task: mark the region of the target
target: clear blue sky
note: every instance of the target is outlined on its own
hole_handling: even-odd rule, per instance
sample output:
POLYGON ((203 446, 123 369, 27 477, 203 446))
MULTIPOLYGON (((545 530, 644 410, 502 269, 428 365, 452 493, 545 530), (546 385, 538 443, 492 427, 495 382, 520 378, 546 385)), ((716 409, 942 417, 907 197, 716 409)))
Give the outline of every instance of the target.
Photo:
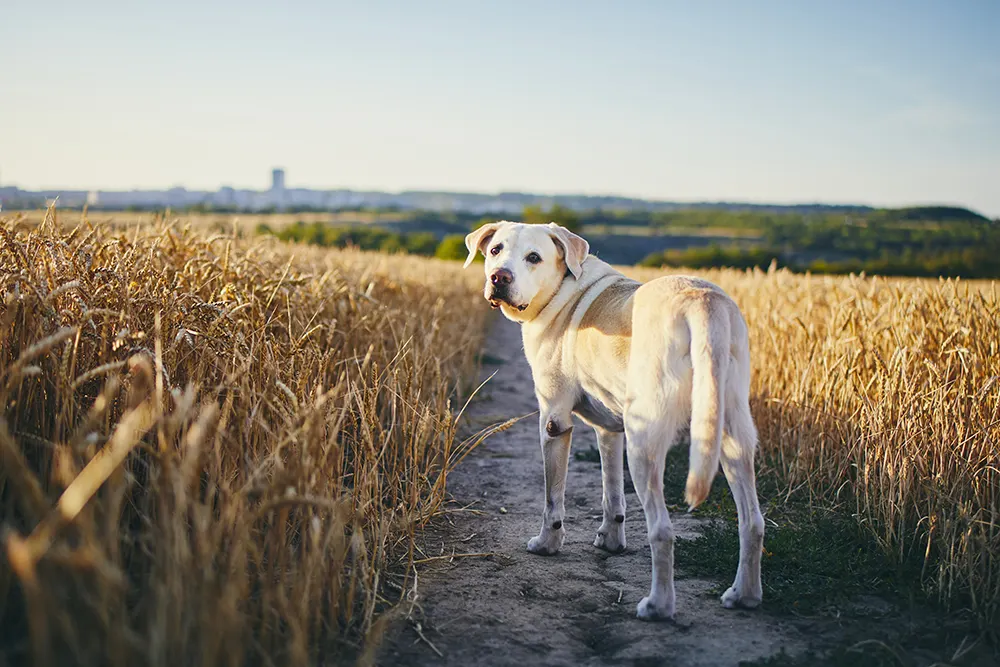
POLYGON ((936 202, 964 204, 996 217, 1000 211, 1000 1, 897 0, 689 2, 281 2, 182 0, 156 2, 12 0, 0 11, 0 181, 27 187, 129 188, 134 187, 265 187, 271 166, 287 168, 289 186, 451 190, 615 193, 679 200, 822 201, 893 205, 936 202))

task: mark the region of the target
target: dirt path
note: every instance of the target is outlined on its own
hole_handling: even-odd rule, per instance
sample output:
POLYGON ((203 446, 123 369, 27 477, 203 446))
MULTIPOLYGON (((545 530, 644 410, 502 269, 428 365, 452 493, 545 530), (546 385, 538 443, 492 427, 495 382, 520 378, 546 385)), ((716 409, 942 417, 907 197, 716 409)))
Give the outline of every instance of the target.
MULTIPOLYGON (((795 625, 761 611, 724 610, 711 590, 714 584, 678 573, 676 624, 649 624, 635 619, 635 605, 649 591, 650 559, 641 507, 627 478, 627 552, 614 556, 591 546, 601 515, 600 463, 571 460, 566 499, 567 536, 561 553, 552 558, 527 554, 525 542, 538 533, 543 487, 541 454, 537 433, 537 417, 531 416, 492 438, 470 455, 448 480, 456 501, 483 512, 453 514, 452 525, 430 541, 437 553, 495 553, 494 557, 445 560, 420 572, 419 601, 422 609, 386 643, 378 662, 383 665, 585 665, 632 664, 734 665, 780 652, 799 653, 806 648, 807 638, 795 625), (427 642, 417 636, 417 621, 427 642)), ((519 327, 498 316, 486 348, 483 376, 498 372, 468 412, 473 425, 479 427, 536 411, 530 371, 522 351, 519 327)), ((672 517, 680 539, 695 537, 701 520, 677 512, 672 517)), ((572 451, 584 451, 597 444, 593 430, 577 422, 572 451)))

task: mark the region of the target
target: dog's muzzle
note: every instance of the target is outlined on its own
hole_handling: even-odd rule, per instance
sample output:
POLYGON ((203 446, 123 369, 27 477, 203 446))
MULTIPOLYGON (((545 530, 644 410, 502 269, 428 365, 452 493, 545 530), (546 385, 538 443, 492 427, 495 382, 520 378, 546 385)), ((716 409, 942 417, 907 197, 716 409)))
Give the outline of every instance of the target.
POLYGON ((519 305, 514 303, 510 300, 509 289, 504 285, 495 285, 487 298, 490 304, 493 309, 499 309, 504 302, 509 306, 523 312, 528 305, 519 305))

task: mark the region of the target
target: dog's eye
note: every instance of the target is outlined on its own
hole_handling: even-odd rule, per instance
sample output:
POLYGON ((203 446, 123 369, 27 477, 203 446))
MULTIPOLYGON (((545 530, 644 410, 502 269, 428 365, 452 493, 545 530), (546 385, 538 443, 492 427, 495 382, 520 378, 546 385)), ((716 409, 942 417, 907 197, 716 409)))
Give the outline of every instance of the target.
POLYGON ((502 249, 503 245, 501 244, 497 244, 491 248, 490 253, 495 256, 499 254, 502 249))
POLYGON ((526 261, 532 264, 536 264, 541 263, 542 259, 539 254, 535 252, 531 252, 525 257, 526 261))

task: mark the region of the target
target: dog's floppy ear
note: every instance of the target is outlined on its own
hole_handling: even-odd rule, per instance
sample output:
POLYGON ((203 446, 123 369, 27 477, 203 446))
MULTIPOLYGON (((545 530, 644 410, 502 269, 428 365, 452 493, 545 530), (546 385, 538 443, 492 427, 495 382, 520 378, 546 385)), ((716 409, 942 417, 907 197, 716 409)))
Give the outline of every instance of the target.
POLYGON ((562 247, 567 266, 574 277, 578 279, 582 273, 582 264, 589 254, 589 244, 586 240, 551 221, 548 225, 549 232, 555 242, 562 247))
POLYGON ((468 234, 465 238, 465 244, 468 250, 468 255, 462 268, 466 268, 471 264, 475 257, 477 252, 481 252, 485 255, 485 246, 493 236, 502 223, 497 222, 486 224, 468 234))

